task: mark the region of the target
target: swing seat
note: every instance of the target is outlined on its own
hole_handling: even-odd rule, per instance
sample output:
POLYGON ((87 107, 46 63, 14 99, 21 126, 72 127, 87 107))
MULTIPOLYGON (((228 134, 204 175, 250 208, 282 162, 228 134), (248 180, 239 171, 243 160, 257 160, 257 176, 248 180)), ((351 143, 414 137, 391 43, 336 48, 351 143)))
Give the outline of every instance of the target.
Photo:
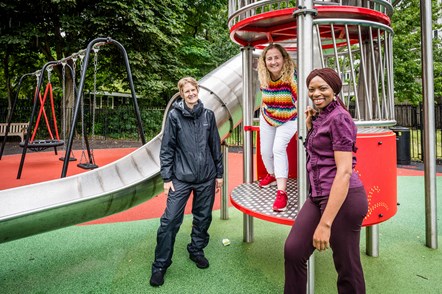
POLYGON ((77 167, 84 169, 93 169, 98 168, 98 165, 97 165, 93 163, 80 163, 76 165, 79 166, 77 167))
MULTIPOLYGON (((64 141, 62 140, 35 140, 33 141, 28 143, 28 148, 33 151, 37 152, 42 151, 48 148, 55 147, 63 146, 64 145, 64 141)), ((25 145, 25 141, 23 141, 19 144, 22 149, 25 145)))

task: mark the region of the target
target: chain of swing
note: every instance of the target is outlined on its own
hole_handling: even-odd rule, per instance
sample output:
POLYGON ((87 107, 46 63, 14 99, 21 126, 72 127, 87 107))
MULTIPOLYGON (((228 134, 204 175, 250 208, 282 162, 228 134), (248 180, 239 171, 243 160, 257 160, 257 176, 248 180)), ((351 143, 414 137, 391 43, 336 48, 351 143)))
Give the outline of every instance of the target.
MULTIPOLYGON (((80 104, 81 118, 81 143, 82 151, 80 161, 77 166, 84 169, 93 169, 99 166, 95 163, 94 150, 90 145, 87 132, 85 120, 85 106, 84 95, 82 92, 80 104)), ((99 47, 95 45, 92 49, 94 53, 93 68, 93 100, 90 104, 90 109, 92 117, 91 136, 93 140, 95 137, 95 124, 96 102, 97 80, 98 58, 99 47)), ((84 54, 79 55, 80 61, 80 67, 83 71, 84 62, 83 64, 84 54)))

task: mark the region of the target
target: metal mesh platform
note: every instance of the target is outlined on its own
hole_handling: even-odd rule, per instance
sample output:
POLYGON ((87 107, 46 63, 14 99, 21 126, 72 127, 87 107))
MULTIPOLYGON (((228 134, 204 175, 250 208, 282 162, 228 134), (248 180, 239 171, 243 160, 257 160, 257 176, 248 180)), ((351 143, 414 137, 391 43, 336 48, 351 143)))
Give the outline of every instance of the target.
POLYGON ((388 128, 370 127, 358 127, 357 130, 357 134, 378 134, 387 133, 387 134, 392 132, 392 130, 388 128))
POLYGON ((231 201, 234 206, 241 211, 249 215, 268 221, 282 224, 291 225, 293 224, 299 210, 297 186, 297 179, 289 179, 287 184, 288 204, 287 210, 283 212, 275 212, 272 210, 272 206, 275 199, 277 189, 276 186, 261 189, 256 182, 249 184, 242 184, 233 189, 231 196, 231 201))

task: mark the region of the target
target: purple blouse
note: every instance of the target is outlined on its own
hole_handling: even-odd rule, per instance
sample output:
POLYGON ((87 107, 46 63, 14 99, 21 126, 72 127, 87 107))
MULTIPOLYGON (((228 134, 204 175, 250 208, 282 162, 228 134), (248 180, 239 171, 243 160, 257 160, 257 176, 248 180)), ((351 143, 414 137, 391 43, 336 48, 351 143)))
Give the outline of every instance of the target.
MULTIPOLYGON (((357 128, 350 115, 337 101, 333 101, 322 110, 314 120, 311 129, 308 133, 305 145, 307 153, 307 164, 306 164, 308 176, 310 183, 310 196, 315 197, 329 195, 336 173, 337 169, 334 157, 334 151, 341 151, 356 152, 356 140, 357 128)), ((353 153, 353 172, 350 179, 350 184, 349 188, 359 187, 363 185, 354 169, 356 162, 356 158, 353 153)))

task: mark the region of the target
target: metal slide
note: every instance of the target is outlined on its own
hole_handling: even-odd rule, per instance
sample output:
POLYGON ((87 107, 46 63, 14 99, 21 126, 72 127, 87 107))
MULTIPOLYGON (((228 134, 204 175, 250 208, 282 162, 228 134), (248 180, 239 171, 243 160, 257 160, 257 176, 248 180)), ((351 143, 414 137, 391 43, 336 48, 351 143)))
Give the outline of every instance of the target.
MULTIPOLYGON (((0 191, 0 243, 6 242, 33 235, 89 221, 123 211, 139 204, 162 192, 163 188, 163 183, 159 173, 160 169, 159 154, 163 132, 161 131, 155 138, 130 154, 110 164, 82 174, 40 183, 0 191)), ((199 81, 200 87, 200 98, 206 107, 214 111, 221 138, 226 138, 229 134, 242 120, 242 63, 240 53, 207 75, 199 81)), ((165 112, 165 115, 177 96, 176 94, 170 101, 165 112)))

